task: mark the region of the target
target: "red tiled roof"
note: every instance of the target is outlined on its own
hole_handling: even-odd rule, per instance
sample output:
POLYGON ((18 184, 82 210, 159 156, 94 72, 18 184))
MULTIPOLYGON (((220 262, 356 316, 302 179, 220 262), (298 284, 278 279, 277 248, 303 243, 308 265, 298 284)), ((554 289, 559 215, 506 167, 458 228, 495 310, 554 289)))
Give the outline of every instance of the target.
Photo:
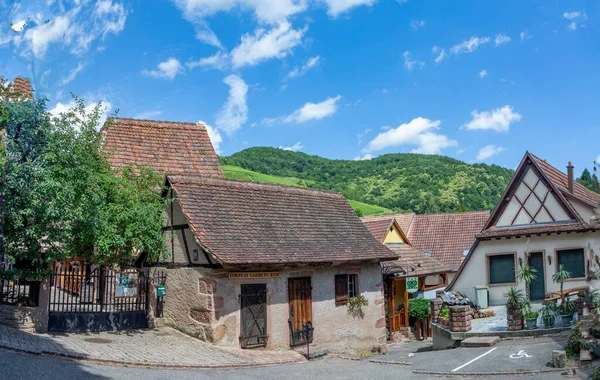
POLYGON ((109 155, 109 161, 114 168, 134 164, 149 167, 161 173, 174 174, 193 174, 223 177, 223 172, 204 125, 190 123, 115 118, 110 120, 103 131, 104 141, 104 149, 109 155))
POLYGON ((411 224, 408 236, 413 247, 421 251, 429 251, 432 258, 449 267, 453 270, 457 270, 463 259, 464 249, 470 249, 475 240, 475 237, 482 229, 490 215, 489 211, 477 211, 475 212, 467 212, 436 214, 417 214, 411 224))
POLYGON ((296 264, 391 260, 396 259, 397 255, 373 237, 341 194, 297 187, 243 182, 204 177, 178 176, 168 176, 168 180, 175 190, 177 198, 199 243, 225 265, 238 266, 249 266, 261 264, 296 264))
MULTIPOLYGON (((33 92, 31 84, 29 80, 21 77, 16 77, 13 83, 8 83, 8 92, 9 90, 8 100, 16 101, 27 100, 33 100, 33 92)), ((2 79, 3 84, 4 83, 2 79)))
POLYGON ((394 274, 394 277, 404 277, 430 275, 444 273, 452 271, 449 267, 443 265, 439 262, 431 257, 425 255, 423 252, 409 246, 403 245, 405 246, 389 246, 390 249, 399 255, 399 259, 397 260, 382 262, 383 271, 385 275, 394 274))
POLYGON ((595 208, 600 202, 600 195, 591 191, 581 184, 575 181, 574 182, 574 192, 572 195, 568 189, 568 176, 545 161, 540 159, 532 154, 530 154, 552 183, 566 196, 572 196, 595 208))
POLYGON ((518 236, 564 232, 571 232, 586 231, 590 229, 590 227, 587 223, 579 222, 575 222, 571 223, 558 223, 518 227, 496 228, 490 228, 476 235, 476 237, 481 240, 488 240, 493 238, 518 236))
POLYGON ((379 242, 383 243, 394 221, 394 218, 389 216, 376 216, 372 217, 365 217, 361 218, 363 223, 371 233, 379 242))
POLYGON ((413 221, 416 214, 414 213, 404 213, 402 214, 397 214, 393 215, 396 220, 403 231, 407 236, 410 234, 410 227, 413 221))

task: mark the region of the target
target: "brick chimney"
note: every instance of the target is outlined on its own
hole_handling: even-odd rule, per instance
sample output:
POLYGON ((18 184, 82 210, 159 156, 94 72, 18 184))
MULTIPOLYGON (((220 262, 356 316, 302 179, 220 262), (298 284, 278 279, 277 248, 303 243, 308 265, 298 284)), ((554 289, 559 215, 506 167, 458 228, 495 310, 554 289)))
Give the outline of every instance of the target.
POLYGON ((575 193, 574 192, 574 168, 571 162, 570 161, 567 167, 568 183, 568 189, 571 194, 575 193))

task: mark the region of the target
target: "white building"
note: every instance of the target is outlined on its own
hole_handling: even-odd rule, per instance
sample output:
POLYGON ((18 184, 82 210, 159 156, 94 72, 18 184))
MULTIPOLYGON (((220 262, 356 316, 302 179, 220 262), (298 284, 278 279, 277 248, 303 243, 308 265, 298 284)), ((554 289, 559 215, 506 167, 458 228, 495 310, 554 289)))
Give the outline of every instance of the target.
POLYGON ((519 266, 528 263, 537 270, 537 279, 529 285, 530 301, 542 301, 549 293, 560 290, 560 286, 552 281, 552 277, 561 263, 573 277, 564 284, 565 288, 584 286, 595 287, 597 282, 595 274, 600 266, 600 224, 598 219, 600 196, 574 181, 573 168, 570 163, 565 174, 527 151, 507 188, 459 269, 457 275, 449 285, 449 289, 461 292, 476 302, 475 286, 489 286, 489 304, 494 305, 505 304, 505 292, 513 285, 525 290, 525 284, 518 283, 517 276, 519 266))

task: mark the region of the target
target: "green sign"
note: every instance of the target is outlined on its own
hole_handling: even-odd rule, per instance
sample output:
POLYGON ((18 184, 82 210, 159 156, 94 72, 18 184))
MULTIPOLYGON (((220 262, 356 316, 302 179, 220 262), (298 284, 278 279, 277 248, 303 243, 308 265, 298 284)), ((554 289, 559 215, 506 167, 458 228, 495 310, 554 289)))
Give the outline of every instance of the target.
POLYGON ((157 297, 164 297, 166 294, 166 286, 162 285, 158 285, 157 287, 156 285, 156 293, 157 297))
POLYGON ((406 291, 410 293, 414 293, 418 291, 418 277, 407 277, 406 280, 406 291))

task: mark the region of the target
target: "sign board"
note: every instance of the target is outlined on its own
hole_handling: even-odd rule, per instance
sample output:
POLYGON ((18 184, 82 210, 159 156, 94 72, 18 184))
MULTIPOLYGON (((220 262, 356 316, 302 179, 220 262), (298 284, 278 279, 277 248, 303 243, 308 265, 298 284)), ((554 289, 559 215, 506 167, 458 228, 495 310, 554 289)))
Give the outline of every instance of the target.
POLYGON ((120 273, 115 273, 115 297, 117 298, 138 297, 138 280, 139 276, 137 272, 122 272, 120 273))
POLYGON ((407 277, 406 280, 406 291, 410 293, 414 293, 418 291, 418 277, 407 277))
POLYGON ((260 279, 279 278, 281 274, 278 272, 229 272, 228 276, 230 280, 231 279, 260 279))
POLYGON ((166 294, 166 286, 162 285, 158 285, 157 287, 156 285, 156 296, 159 297, 164 297, 166 294))

